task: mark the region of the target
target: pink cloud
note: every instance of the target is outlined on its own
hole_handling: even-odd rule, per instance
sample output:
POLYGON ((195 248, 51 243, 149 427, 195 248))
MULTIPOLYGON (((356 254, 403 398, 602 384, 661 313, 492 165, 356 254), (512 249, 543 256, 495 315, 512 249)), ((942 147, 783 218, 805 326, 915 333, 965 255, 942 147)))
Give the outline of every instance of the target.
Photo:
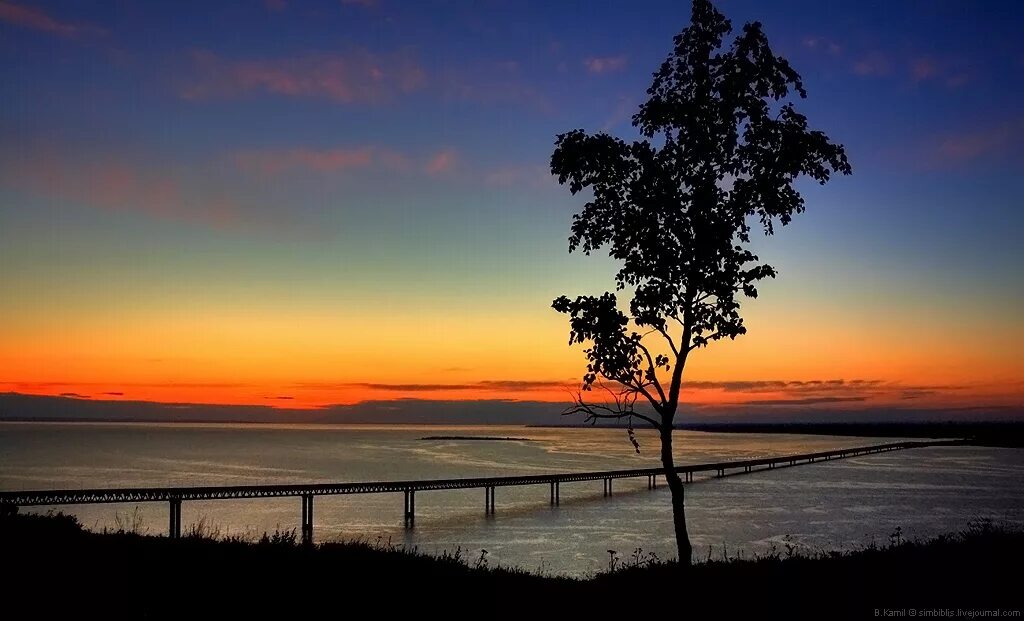
POLYGON ((911 61, 911 76, 914 82, 918 82, 932 78, 939 74, 939 69, 937 64, 932 58, 918 58, 911 61))
POLYGON ((384 101, 422 89, 426 84, 426 74, 417 62, 405 54, 379 55, 361 50, 343 54, 312 54, 289 58, 262 60, 227 60, 207 51, 193 52, 193 59, 197 76, 180 91, 183 98, 194 100, 236 97, 255 92, 259 92, 291 97, 325 98, 342 103, 371 103, 384 101))
POLYGON ((89 34, 102 34, 104 30, 92 25, 61 21, 38 9, 0 0, 0 20, 23 27, 69 38, 89 34))
POLYGON ((339 149, 318 150, 303 148, 263 151, 245 151, 234 154, 238 166, 244 170, 265 174, 277 174, 289 169, 306 169, 318 172, 337 172, 350 169, 367 167, 375 160, 375 152, 370 146, 352 149, 339 149))
POLYGON ((445 149, 438 152, 431 157, 427 163, 425 169, 430 175, 437 175, 449 172, 454 168, 457 162, 457 153, 452 149, 445 149))
POLYGON ((485 184, 500 187, 529 187, 534 189, 555 186, 554 181, 549 169, 542 165, 525 165, 521 166, 513 165, 493 169, 484 173, 483 178, 485 184))
POLYGON ((894 58, 879 51, 875 51, 862 56, 852 64, 851 68, 854 74, 866 77, 879 77, 892 75, 905 80, 914 86, 926 83, 941 84, 948 88, 958 88, 968 83, 971 77, 968 65, 963 59, 949 58, 941 59, 926 55, 907 58, 894 58))
POLYGON ((816 36, 805 37, 803 42, 804 46, 811 50, 824 52, 834 56, 838 56, 842 54, 842 47, 835 42, 824 37, 816 36))
POLYGON ((538 89, 522 75, 519 64, 513 60, 504 62, 482 63, 462 68, 458 71, 448 69, 439 75, 437 81, 437 91, 445 99, 487 104, 514 104, 528 106, 541 111, 547 112, 553 109, 547 93, 538 89))
POLYGON ((1024 164, 1024 149, 1019 145, 1024 144, 1024 118, 980 124, 922 138, 916 143, 889 152, 889 156, 894 162, 907 163, 918 169, 935 171, 964 169, 973 165, 996 165, 1002 168, 1021 168, 1024 164))
POLYGON ((968 162, 992 156, 1008 155, 1015 149, 1020 152, 1020 145, 1024 139, 1024 120, 1019 120, 988 127, 948 135, 941 139, 933 152, 933 164, 950 164, 968 162))
POLYGON ((910 61, 909 70, 912 83, 916 85, 925 82, 938 82, 949 88, 958 88, 970 82, 970 75, 964 67, 965 63, 952 60, 939 61, 931 57, 918 57, 910 61))
POLYGON ((230 99, 260 93, 299 98, 323 98, 346 104, 362 104, 387 102, 413 93, 424 92, 442 99, 488 104, 514 104, 525 105, 548 112, 553 108, 546 95, 521 74, 518 61, 508 61, 473 65, 456 70, 448 68, 430 77, 410 53, 374 54, 362 49, 345 53, 316 53, 277 59, 227 59, 208 51, 194 51, 191 56, 193 65, 190 77, 179 81, 179 96, 188 100, 230 99))
POLYGON ((360 146, 323 149, 302 147, 279 149, 261 149, 240 151, 233 154, 231 158, 237 168, 243 171, 260 175, 276 175, 291 171, 309 171, 317 173, 340 173, 352 170, 372 169, 411 173, 419 172, 434 175, 440 175, 454 170, 458 163, 458 153, 453 149, 447 148, 425 155, 411 155, 391 148, 378 146, 360 146))
POLYGON ((967 73, 959 73, 947 77, 943 80, 946 87, 954 89, 961 87, 970 82, 971 76, 967 73))
POLYGON ((283 11, 287 9, 288 5, 286 0, 264 0, 264 6, 268 11, 277 12, 283 11))
POLYGON ((610 131, 620 124, 631 121, 632 116, 639 105, 630 97, 624 96, 620 96, 617 101, 615 106, 602 125, 602 131, 610 131))
POLYGON ((585 59, 583 63, 589 73, 596 74, 602 74, 620 71, 626 67, 627 61, 626 56, 621 56, 598 57, 592 57, 585 59))
POLYGON ((141 214, 164 220, 194 223, 218 229, 260 228, 272 215, 238 202, 225 184, 182 171, 144 163, 128 158, 98 156, 92 153, 86 156, 74 155, 53 148, 0 153, 0 186, 69 205, 86 206, 108 212, 141 214))
POLYGON ((891 71, 891 63, 887 57, 879 52, 872 52, 855 61, 852 67, 854 73, 861 76, 874 77, 888 75, 891 71))

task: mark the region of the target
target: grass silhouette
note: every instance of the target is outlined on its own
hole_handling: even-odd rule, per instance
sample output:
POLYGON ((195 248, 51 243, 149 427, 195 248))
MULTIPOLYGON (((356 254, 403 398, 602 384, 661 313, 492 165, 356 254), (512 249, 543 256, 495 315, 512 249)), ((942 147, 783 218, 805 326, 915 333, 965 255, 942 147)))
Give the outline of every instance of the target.
POLYGON ((542 615, 639 611, 655 604, 645 593, 667 590, 680 592, 678 616, 712 617, 756 614, 760 618, 871 618, 888 610, 1020 610, 1019 569, 1024 553, 1024 533, 979 520, 962 531, 925 541, 909 540, 897 529, 886 543, 845 551, 804 551, 789 544, 746 558, 723 549, 686 568, 639 549, 622 555, 611 549, 608 570, 585 579, 544 575, 488 563, 486 551, 474 556, 460 549, 436 557, 383 540, 323 543, 303 547, 293 530, 281 530, 258 537, 236 535, 217 539, 217 529, 205 524, 194 525, 180 541, 123 530, 95 533, 84 530, 72 515, 9 514, 0 517, 0 554, 4 567, 4 612, 46 612, 46 617, 71 615, 143 618, 292 618, 302 612, 347 616, 359 601, 359 610, 445 612, 445 618, 489 610, 500 619, 514 612, 542 615))

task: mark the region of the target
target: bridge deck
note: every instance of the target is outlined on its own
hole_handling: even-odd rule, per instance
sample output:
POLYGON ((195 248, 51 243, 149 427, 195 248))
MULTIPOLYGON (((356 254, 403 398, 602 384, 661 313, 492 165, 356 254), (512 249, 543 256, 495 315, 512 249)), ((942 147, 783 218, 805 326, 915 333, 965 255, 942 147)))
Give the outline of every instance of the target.
MULTIPOLYGON (((649 468, 518 476, 307 484, 136 488, 109 488, 14 491, 0 492, 0 504, 11 506, 43 506, 73 504, 114 503, 202 500, 283 497, 304 497, 326 495, 404 492, 481 488, 549 484, 553 486, 566 482, 607 480, 606 494, 612 479, 654 477, 664 474, 664 468, 649 468)), ((721 476, 729 470, 742 469, 745 473, 757 468, 806 463, 904 449, 963 443, 963 440, 910 441, 765 458, 685 465, 674 469, 691 481, 693 473, 714 472, 721 476)))

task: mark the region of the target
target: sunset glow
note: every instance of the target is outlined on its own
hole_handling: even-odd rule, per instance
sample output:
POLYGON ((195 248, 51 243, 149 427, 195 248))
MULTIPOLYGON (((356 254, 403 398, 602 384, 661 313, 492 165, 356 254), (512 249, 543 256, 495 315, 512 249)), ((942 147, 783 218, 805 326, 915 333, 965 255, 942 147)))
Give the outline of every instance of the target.
MULTIPOLYGON (((688 19, 687 3, 659 3, 657 21, 620 7, 501 3, 477 13, 469 3, 428 8, 417 3, 259 2, 172 7, 181 25, 167 29, 168 15, 116 12, 114 4, 0 1, 0 55, 3 59, 0 125, 0 392, 118 401, 256 405, 293 410, 397 399, 567 401, 586 365, 579 349, 568 347, 566 319, 549 308, 555 296, 602 292, 611 286, 611 261, 567 254, 570 217, 582 205, 547 173, 554 136, 575 126, 632 136, 629 120, 673 36, 688 19)), ((1004 87, 1024 78, 1018 16, 985 15, 984 29, 959 22, 954 12, 915 16, 913 5, 832 7, 826 20, 815 3, 721 2, 737 23, 756 16, 806 80, 808 115, 847 148, 856 174, 821 187, 806 185, 807 212, 757 249, 781 274, 743 307, 749 334, 692 355, 683 400, 698 415, 787 407, 851 417, 907 409, 936 410, 943 419, 979 411, 994 417, 1024 416, 1024 305, 1021 189, 1024 94, 1004 87)))

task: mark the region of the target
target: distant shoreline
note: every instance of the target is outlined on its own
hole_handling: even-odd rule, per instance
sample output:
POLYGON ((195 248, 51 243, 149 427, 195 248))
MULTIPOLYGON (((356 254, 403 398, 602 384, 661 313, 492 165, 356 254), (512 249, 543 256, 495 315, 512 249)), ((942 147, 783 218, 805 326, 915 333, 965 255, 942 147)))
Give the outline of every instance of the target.
MULTIPOLYGON (((713 433, 778 434, 907 438, 963 438, 978 446, 1024 448, 1024 421, 947 421, 929 422, 840 422, 818 423, 799 422, 789 423, 780 422, 764 423, 740 422, 692 423, 676 424, 676 430, 713 433)), ((4 416, 0 413, 0 424, 66 424, 153 425, 212 426, 237 425, 241 426, 324 427, 430 427, 436 428, 467 427, 478 429, 490 427, 513 427, 527 429, 626 429, 626 425, 554 424, 527 424, 510 421, 506 423, 454 422, 403 422, 387 421, 373 422, 233 420, 212 418, 207 420, 176 420, 164 417, 157 418, 39 417, 4 416)), ((439 435, 420 438, 433 440, 536 441, 522 437, 439 435)))
POLYGON ((536 440, 529 438, 493 436, 468 436, 446 435, 439 435, 435 436, 425 436, 418 439, 422 441, 442 440, 446 441, 450 440, 461 441, 512 441, 533 442, 536 440))
MULTIPOLYGON (((1024 447, 1024 421, 995 421, 989 422, 967 421, 941 421, 937 422, 848 422, 811 423, 795 422, 759 423, 737 422, 676 424, 675 429, 682 431, 691 431, 712 433, 779 434, 841 436, 948 439, 964 438, 970 440, 971 444, 996 447, 1024 447)), ((527 425, 528 428, 590 428, 592 425, 527 425)), ((598 425, 604 429, 625 429, 626 425, 598 425)))

